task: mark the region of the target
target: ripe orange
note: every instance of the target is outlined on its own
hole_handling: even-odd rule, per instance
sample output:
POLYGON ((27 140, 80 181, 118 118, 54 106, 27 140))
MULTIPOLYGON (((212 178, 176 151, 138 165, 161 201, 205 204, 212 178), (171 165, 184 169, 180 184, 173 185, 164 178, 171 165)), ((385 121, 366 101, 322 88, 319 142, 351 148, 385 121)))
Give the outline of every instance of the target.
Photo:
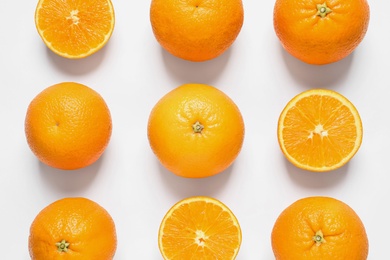
POLYGON ((35 14, 35 23, 39 34, 48 48, 58 55, 68 58, 74 59, 86 57, 98 51, 107 43, 111 36, 114 28, 115 20, 113 5, 110 0, 85 0, 81 1, 63 0, 39 0, 35 14))
POLYGON ((95 162, 101 156, 109 142, 112 130, 112 125, 110 112, 103 98, 94 90, 84 85, 71 82, 63 82, 47 88, 37 95, 31 102, 28 108, 25 120, 25 132, 28 144, 33 152, 38 158, 42 162, 52 167, 69 170, 85 167, 95 162))
POLYGON ((290 54, 307 63, 321 65, 338 61, 349 55, 360 43, 363 39, 368 28, 370 12, 368 4, 366 0, 342 0, 338 1, 314 0, 276 0, 274 8, 274 29, 282 45, 290 54))
POLYGON ((278 139, 281 150, 286 157, 291 163, 300 168, 312 171, 327 171, 336 169, 347 163, 355 154, 361 145, 363 132, 361 119, 354 105, 342 95, 334 91, 322 89, 313 89, 301 93, 294 97, 286 106, 279 117, 278 128, 278 139))
POLYGON ((162 255, 165 260, 174 259, 221 259, 226 260, 235 259, 238 253, 241 243, 242 238, 240 226, 237 219, 229 208, 221 202, 209 197, 200 196, 196 197, 191 197, 180 201, 173 206, 166 214, 160 226, 158 240, 159 248, 162 255))
POLYGON ((353 209, 346 204, 333 198, 327 197, 308 197, 295 202, 284 210, 277 219, 274 225, 271 236, 272 248, 275 256, 277 260, 312 260, 324 259, 341 260, 366 260, 369 248, 367 235, 363 223, 353 209))
POLYGON ((239 154, 243 143, 244 135, 244 122, 238 107, 226 94, 214 87, 202 84, 185 84, 173 90, 160 99, 151 111, 148 124, 148 137, 152 150, 163 165, 169 170, 177 175, 185 177, 198 178, 211 176, 221 172, 230 166, 239 154))
POLYGON ((117 245, 117 241, 115 225, 113 220, 107 211, 95 202, 85 198, 65 198, 54 202, 46 207, 39 213, 31 224, 28 244, 30 256, 34 260, 59 259, 77 260, 92 259, 97 259, 106 260, 113 259, 117 245))
POLYGON ((243 24, 244 11, 243 9, 242 0, 209 0, 205 1, 179 0, 152 0, 150 11, 150 19, 154 35, 162 47, 173 55, 186 60, 199 62, 209 60, 217 57, 227 50, 237 38, 243 24))

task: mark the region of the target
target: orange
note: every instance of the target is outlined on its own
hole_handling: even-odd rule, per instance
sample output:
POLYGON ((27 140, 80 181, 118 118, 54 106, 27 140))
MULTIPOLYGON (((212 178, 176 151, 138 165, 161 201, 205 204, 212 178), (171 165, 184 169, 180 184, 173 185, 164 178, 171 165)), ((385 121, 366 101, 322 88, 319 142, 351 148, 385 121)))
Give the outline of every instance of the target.
POLYGON ((107 43, 111 36, 114 28, 115 18, 113 6, 110 0, 85 0, 81 1, 69 0, 39 0, 35 13, 35 22, 38 32, 46 46, 55 53, 63 57, 72 59, 83 58, 88 56, 98 51, 107 43))
POLYGON ((165 260, 174 259, 221 259, 226 260, 235 259, 238 253, 241 243, 242 238, 240 226, 237 219, 229 208, 221 202, 211 197, 198 196, 184 199, 175 204, 166 214, 160 226, 158 240, 159 248, 162 255, 165 260))
POLYGON ((54 202, 43 209, 36 217, 32 223, 30 229, 30 234, 28 242, 29 252, 32 259, 35 260, 60 259, 75 260, 98 259, 105 260, 113 259, 117 245, 117 241, 115 225, 113 220, 107 211, 97 203, 85 198, 78 197, 76 198, 64 198, 54 202))
POLYGON ((363 39, 368 28, 370 13, 368 4, 366 0, 276 0, 274 8, 274 27, 276 34, 285 50, 295 57, 304 62, 311 64, 321 65, 338 61, 346 57, 353 52, 363 39))
POLYGON ((195 0, 152 0, 150 10, 150 19, 153 32, 157 40, 163 48, 173 55, 183 59, 196 62, 209 60, 217 57, 226 51, 233 43, 236 39, 240 31, 243 24, 244 14, 242 0, 205 0, 201 1, 195 0))
POLYGON ((28 144, 38 159, 49 166, 61 169, 71 170, 85 167, 95 162, 101 156, 109 142, 112 130, 112 125, 110 112, 104 100, 96 91, 82 84, 70 82, 63 82, 47 88, 37 95, 31 102, 28 107, 25 122, 25 132, 28 144))
POLYGON ((244 136, 244 123, 240 111, 233 101, 224 93, 216 88, 205 84, 185 84, 171 91, 159 100, 150 113, 148 124, 148 135, 150 146, 161 163, 169 170, 179 176, 195 178, 207 177, 220 173, 231 165, 238 155, 242 147, 244 136))
POLYGON ((279 118, 277 134, 280 147, 284 155, 291 163, 300 168, 312 171, 327 171, 336 169, 344 165, 353 157, 360 147, 362 140, 362 123, 358 111, 350 101, 340 94, 334 91, 322 89, 313 89, 301 93, 296 96, 286 105, 279 118))
POLYGON ((369 246, 367 236, 364 225, 359 217, 353 209, 343 202, 329 197, 306 197, 295 202, 284 210, 277 219, 274 225, 271 236, 272 247, 276 260, 316 260, 320 259, 345 260, 363 260, 367 259, 369 246))

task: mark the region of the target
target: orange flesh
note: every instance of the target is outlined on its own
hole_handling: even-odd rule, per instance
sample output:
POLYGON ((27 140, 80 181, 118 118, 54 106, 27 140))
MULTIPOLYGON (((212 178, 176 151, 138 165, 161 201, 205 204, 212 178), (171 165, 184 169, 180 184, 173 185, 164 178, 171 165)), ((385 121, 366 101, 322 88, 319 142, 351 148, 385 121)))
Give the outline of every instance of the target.
POLYGON ((36 12, 36 25, 39 33, 44 41, 50 49, 60 55, 70 58, 79 58, 87 56, 95 52, 105 45, 112 33, 114 25, 114 12, 110 0, 71 1, 49 0, 41 0, 38 4, 36 12))
POLYGON ((159 239, 160 249, 165 259, 234 259, 238 251, 241 241, 241 233, 236 219, 233 214, 219 205, 211 202, 199 200, 181 204, 173 207, 164 219, 160 229, 160 235, 159 239))
POLYGON ((355 113, 355 108, 347 101, 342 101, 331 95, 321 94, 304 97, 289 107, 288 111, 283 116, 283 121, 280 126, 280 137, 283 141, 281 146, 288 155, 289 159, 295 164, 303 165, 312 170, 332 169, 336 166, 343 164, 355 153, 359 146, 361 141, 361 124, 359 116, 355 113))

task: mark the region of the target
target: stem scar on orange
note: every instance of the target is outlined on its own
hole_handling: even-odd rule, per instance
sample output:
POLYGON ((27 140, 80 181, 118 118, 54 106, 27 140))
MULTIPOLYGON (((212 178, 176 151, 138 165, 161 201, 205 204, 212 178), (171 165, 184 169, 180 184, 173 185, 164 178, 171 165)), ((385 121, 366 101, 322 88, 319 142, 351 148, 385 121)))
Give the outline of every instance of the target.
POLYGON ((242 238, 240 226, 237 219, 229 208, 221 202, 211 197, 198 196, 184 199, 175 204, 166 214, 161 223, 158 238, 158 243, 161 254, 165 260, 176 259, 216 259, 231 260, 235 259, 239 251, 242 238))
POLYGON ((114 258, 117 245, 116 229, 113 219, 105 209, 95 202, 85 198, 78 197, 76 198, 64 198, 56 201, 45 207, 35 218, 31 225, 28 243, 29 251, 32 260, 59 259, 80 259, 96 259, 109 260, 114 258))
POLYGON ((355 154, 358 150, 361 144, 363 135, 362 124, 358 111, 350 101, 340 94, 334 91, 322 89, 313 89, 301 93, 296 96, 286 105, 279 118, 277 134, 280 147, 284 155, 291 163, 300 168, 318 172, 334 170, 346 164, 355 154))
POLYGON ((366 0, 276 0, 274 8, 274 27, 276 34, 285 50, 293 56, 306 63, 320 65, 326 64, 338 61, 346 57, 353 52, 363 39, 368 28, 370 13, 368 4, 366 0))
POLYGON ((163 48, 173 55, 186 60, 198 62, 213 59, 225 52, 233 43, 236 39, 240 31, 243 24, 244 12, 242 0, 204 0, 200 1, 186 0, 152 0, 150 10, 150 19, 153 32, 157 40, 163 48))
POLYGON ((308 197, 299 200, 290 205, 280 214, 275 223, 272 231, 271 238, 272 249, 277 260, 314 260, 321 259, 344 260, 348 259, 352 260, 366 260, 368 255, 368 238, 363 224, 361 220, 354 210, 345 203, 330 197, 308 197))
POLYGON ((96 91, 82 84, 70 82, 63 82, 47 88, 37 95, 31 102, 28 107, 25 120, 25 133, 28 144, 32 151, 40 161, 52 167, 67 170, 72 170, 85 167, 97 161, 107 147, 111 136, 112 128, 111 114, 104 100, 96 91))
POLYGON ((240 152, 244 138, 244 122, 241 114, 237 106, 226 94, 214 87, 203 84, 185 84, 171 91, 159 100, 150 113, 148 124, 148 137, 150 146, 162 165, 175 174, 183 177, 198 178, 207 177, 220 173, 231 165, 240 152))
POLYGON ((111 36, 114 28, 115 18, 113 6, 110 0, 85 0, 81 1, 65 0, 39 0, 35 13, 35 22, 37 30, 43 41, 50 50, 63 57, 73 59, 83 58, 91 55, 99 50, 107 43, 111 36))

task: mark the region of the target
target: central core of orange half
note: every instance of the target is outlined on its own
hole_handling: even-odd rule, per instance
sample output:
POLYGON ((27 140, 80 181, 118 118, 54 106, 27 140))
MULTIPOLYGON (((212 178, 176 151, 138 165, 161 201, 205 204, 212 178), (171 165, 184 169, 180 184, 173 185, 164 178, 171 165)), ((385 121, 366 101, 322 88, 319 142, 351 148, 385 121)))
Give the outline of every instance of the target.
POLYGON ((73 10, 70 12, 70 16, 66 17, 67 20, 72 20, 73 24, 76 25, 79 23, 79 17, 77 16, 79 11, 77 10, 73 10))
POLYGON ((308 138, 311 139, 313 138, 314 134, 316 134, 320 136, 321 138, 327 136, 328 136, 328 131, 324 129, 322 124, 318 124, 313 131, 310 131, 309 134, 308 138))
POLYGON ((205 246, 205 242, 208 238, 205 233, 201 230, 197 230, 196 233, 195 243, 199 246, 203 247, 205 246))

